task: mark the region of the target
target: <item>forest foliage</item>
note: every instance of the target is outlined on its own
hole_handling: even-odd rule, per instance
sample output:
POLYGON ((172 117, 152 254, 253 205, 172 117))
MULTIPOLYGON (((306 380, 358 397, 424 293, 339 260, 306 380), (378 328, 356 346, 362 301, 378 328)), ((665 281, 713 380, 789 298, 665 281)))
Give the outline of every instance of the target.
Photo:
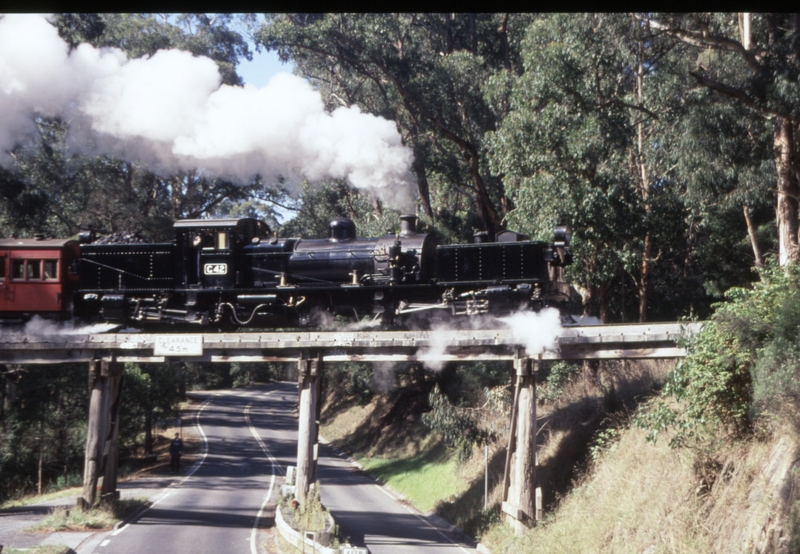
MULTIPOLYGON (((566 275, 582 297, 584 313, 609 322, 672 320, 682 317, 712 318, 663 392, 686 404, 680 412, 665 403, 651 415, 651 429, 675 424, 689 433, 700 423, 715 421, 735 434, 747 431, 759 414, 776 413, 775 397, 795 402, 797 394, 798 324, 796 303, 799 181, 800 17, 790 14, 428 14, 281 14, 266 17, 192 14, 57 14, 53 20, 60 34, 73 48, 82 42, 121 49, 131 58, 153 55, 158 49, 177 48, 215 60, 225 85, 242 85, 236 66, 256 49, 275 51, 318 90, 327 109, 351 105, 394 122, 404 144, 413 150, 417 205, 423 228, 443 242, 468 241, 476 228, 493 232, 507 228, 546 240, 559 219, 572 223, 575 262, 566 275)), ((396 231, 399 212, 343 181, 306 182, 293 197, 282 180, 238 183, 202 170, 158 173, 139 161, 75 153, 66 146, 71 122, 32 113, 39 137, 18 142, 0 173, 0 236, 26 236, 38 232, 69 238, 87 224, 102 232, 134 232, 156 241, 169 240, 173 220, 190 217, 261 216, 282 236, 322 237, 328 219, 341 215, 355 220, 362 237, 396 231)), ((0 498, 31 487, 41 458, 48 481, 67 481, 81 470, 87 397, 85 367, 7 367, 2 372, 0 471, 4 477, 0 498)), ((123 446, 147 449, 153 422, 174 416, 177 404, 191 388, 230 386, 276 377, 279 368, 239 365, 139 364, 126 367, 123 446)), ((434 417, 453 437, 476 427, 433 392, 434 417)), ((348 377, 348 387, 364 395, 368 380, 358 370, 348 377)), ((474 443, 489 437, 469 435, 474 443)))

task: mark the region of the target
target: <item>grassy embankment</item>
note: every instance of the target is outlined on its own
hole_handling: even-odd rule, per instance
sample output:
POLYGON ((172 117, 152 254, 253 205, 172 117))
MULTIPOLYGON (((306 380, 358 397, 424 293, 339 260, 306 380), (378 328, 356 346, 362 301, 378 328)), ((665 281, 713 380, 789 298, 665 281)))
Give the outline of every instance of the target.
MULTIPOLYGON (((507 437, 502 435, 490 448, 489 480, 489 509, 483 510, 483 457, 477 448, 469 460, 461 464, 415 417, 386 424, 386 416, 392 409, 391 396, 377 396, 368 404, 360 407, 355 401, 339 398, 326 413, 321 433, 360 461, 366 469, 389 484, 423 512, 434 510, 486 544, 493 551, 510 553, 593 552, 655 554, 662 552, 704 553, 738 551, 746 545, 755 546, 768 543, 791 545, 798 519, 797 509, 787 523, 775 523, 777 514, 790 512, 794 497, 789 489, 800 486, 800 476, 791 473, 797 450, 792 429, 762 434, 747 441, 731 442, 722 439, 705 444, 704 449, 671 449, 665 436, 655 444, 646 442, 644 433, 629 424, 638 403, 669 374, 671 363, 606 363, 595 373, 587 372, 568 382, 556 399, 539 406, 539 447, 540 477, 545 499, 546 521, 517 538, 499 515, 500 490, 507 437)), ((547 397, 546 384, 539 391, 547 397)))
MULTIPOLYGON (((399 419, 389 417, 398 402, 409 403, 408 395, 375 395, 368 405, 358 405, 355 399, 338 396, 327 402, 321 434, 358 459, 369 472, 383 480, 422 512, 435 511, 478 539, 500 520, 499 508, 507 435, 507 412, 482 415, 482 425, 499 431, 498 440, 489 446, 489 489, 488 508, 484 510, 484 462, 482 449, 476 447, 467 461, 460 461, 456 453, 445 447, 439 438, 421 423, 418 412, 399 419)), ((539 408, 541 481, 544 485, 545 503, 552 509, 558 495, 566 494, 574 477, 586 465, 590 445, 595 434, 610 424, 609 414, 618 418, 637 396, 649 391, 670 369, 670 365, 650 363, 641 366, 609 364, 594 374, 561 385, 560 395, 539 408)), ((547 396, 546 385, 542 385, 541 394, 547 396)), ((417 403, 427 404, 424 398, 417 403)))
POLYGON ((336 416, 327 418, 322 425, 321 433, 329 440, 352 455, 373 475, 384 481, 394 490, 408 499, 416 507, 423 512, 432 511, 438 501, 461 493, 465 486, 464 478, 459 476, 458 463, 435 437, 428 436, 420 422, 409 422, 408 426, 395 424, 394 427, 405 427, 406 434, 395 436, 390 433, 383 433, 381 438, 374 440, 374 432, 377 428, 373 423, 390 411, 391 405, 384 396, 376 396, 368 405, 359 405, 350 399, 338 404, 336 416))

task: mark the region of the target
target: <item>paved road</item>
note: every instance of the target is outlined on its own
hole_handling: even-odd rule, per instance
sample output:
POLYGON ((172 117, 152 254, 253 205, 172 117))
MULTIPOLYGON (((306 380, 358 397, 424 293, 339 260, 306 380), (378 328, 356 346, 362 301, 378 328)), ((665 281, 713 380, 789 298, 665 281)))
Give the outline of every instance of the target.
MULTIPOLYGON (((476 550, 462 543, 447 529, 447 525, 443 520, 433 521, 420 515, 396 499, 367 475, 357 469, 332 447, 321 444, 318 472, 322 502, 331 512, 343 536, 348 537, 354 546, 366 546, 372 554, 399 554, 408 553, 437 554, 471 552, 476 550)), ((280 384, 265 396, 265 402, 251 408, 251 421, 259 430, 270 452, 283 467, 296 464, 297 420, 284 415, 292 413, 296 400, 296 386, 292 384, 280 384)))
POLYGON ((253 403, 262 401, 263 391, 245 389, 240 391, 229 391, 223 394, 212 393, 207 395, 198 416, 200 434, 205 438, 204 451, 192 473, 190 468, 182 468, 188 474, 186 478, 175 482, 138 520, 108 535, 93 551, 105 554, 138 554, 144 551, 176 553, 213 553, 250 554, 255 519, 264 502, 268 491, 274 492, 277 472, 251 433, 247 421, 246 407, 253 403))
MULTIPOLYGON (((278 488, 286 465, 294 465, 296 458, 297 421, 293 414, 296 398, 296 384, 279 383, 260 387, 211 393, 203 397, 204 403, 197 419, 208 448, 190 475, 172 484, 161 498, 136 521, 105 536, 88 550, 97 554, 138 554, 144 551, 168 552, 177 554, 226 553, 257 554, 252 543, 258 518, 260 526, 269 525, 278 488)), ((348 536, 355 546, 367 546, 372 554, 475 552, 472 548, 458 543, 449 531, 436 528, 430 520, 419 515, 399 502, 329 447, 321 445, 318 475, 321 482, 322 501, 331 510, 343 535, 348 536)))

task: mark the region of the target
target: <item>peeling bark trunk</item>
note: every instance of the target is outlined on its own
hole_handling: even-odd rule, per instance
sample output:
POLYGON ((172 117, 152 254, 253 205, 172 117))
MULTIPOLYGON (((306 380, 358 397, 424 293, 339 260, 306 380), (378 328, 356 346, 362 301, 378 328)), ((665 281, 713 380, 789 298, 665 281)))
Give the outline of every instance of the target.
POLYGON ((751 13, 744 12, 746 13, 739 13, 738 15, 741 38, 742 45, 745 50, 750 50, 751 44, 751 13))
POLYGON ((791 122, 786 118, 780 117, 775 120, 775 149, 777 176, 777 196, 776 216, 778 227, 779 249, 779 260, 781 267, 798 259, 798 192, 792 169, 792 161, 794 157, 791 122))
POLYGON ((755 266, 762 269, 764 266, 763 260, 758 242, 754 225, 749 212, 749 208, 747 205, 743 205, 743 211, 747 226, 749 236, 755 259, 755 266))

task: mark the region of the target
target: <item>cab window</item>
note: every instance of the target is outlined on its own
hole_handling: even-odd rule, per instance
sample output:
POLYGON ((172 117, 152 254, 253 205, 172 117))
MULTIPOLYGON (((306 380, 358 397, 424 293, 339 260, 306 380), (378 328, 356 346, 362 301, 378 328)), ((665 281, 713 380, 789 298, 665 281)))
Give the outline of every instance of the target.
POLYGON ((228 249, 229 245, 229 236, 227 231, 219 231, 217 234, 217 242, 216 249, 228 249))

